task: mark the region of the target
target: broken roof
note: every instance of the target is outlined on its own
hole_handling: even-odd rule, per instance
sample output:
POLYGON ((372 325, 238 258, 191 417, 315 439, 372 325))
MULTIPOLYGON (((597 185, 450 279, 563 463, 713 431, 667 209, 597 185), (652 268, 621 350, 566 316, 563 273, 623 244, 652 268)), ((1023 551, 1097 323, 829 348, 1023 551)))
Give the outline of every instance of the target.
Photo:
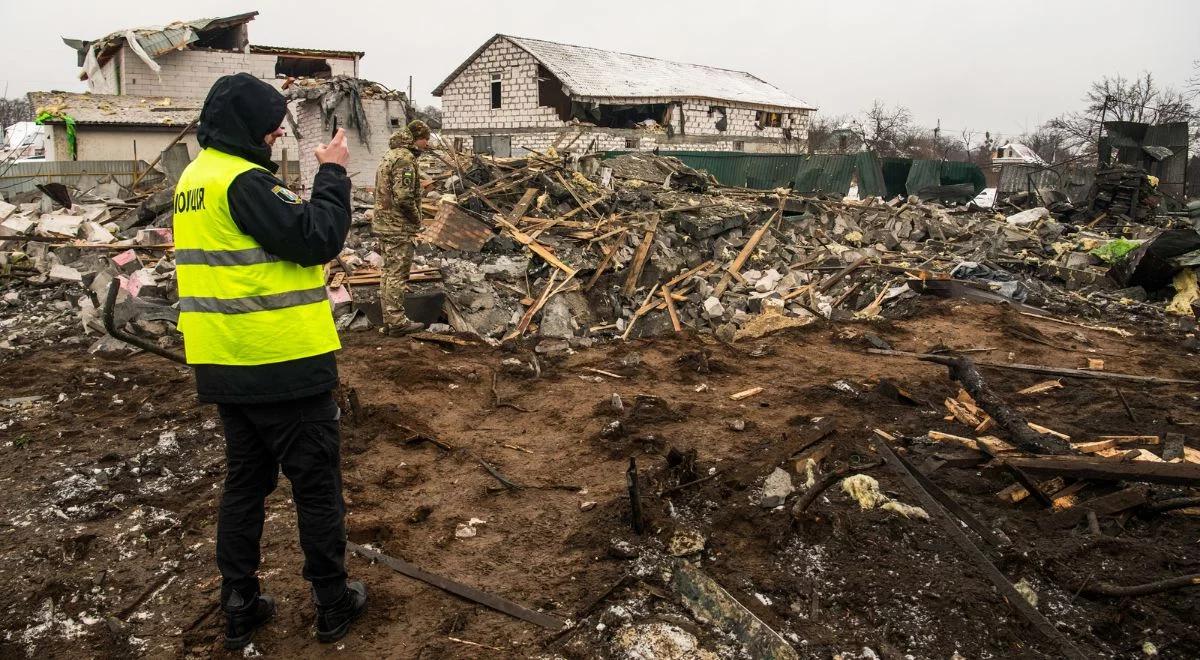
MULTIPOLYGON (((74 118, 77 125, 175 126, 185 126, 198 116, 204 99, 161 97, 146 97, 122 95, 106 95, 53 91, 49 92, 28 92, 30 104, 36 109, 57 109, 74 118)), ((48 123, 58 123, 62 120, 49 120, 48 123)))
MULTIPOLYGON (((63 38, 64 43, 80 52, 82 66, 85 53, 90 49, 94 49, 98 65, 104 65, 127 41, 129 36, 133 36, 141 47, 151 59, 172 50, 180 50, 199 40, 207 32, 226 29, 246 24, 257 16, 259 12, 255 11, 227 17, 194 19, 189 21, 176 21, 164 26, 133 28, 118 30, 98 39, 90 41, 77 39, 63 38)), ((81 79, 87 80, 86 72, 81 74, 81 79)))
POLYGON ((649 57, 527 38, 496 34, 478 49, 432 92, 436 96, 490 45, 499 39, 505 39, 533 56, 561 82, 570 96, 578 99, 595 100, 610 98, 699 98, 789 109, 815 109, 812 105, 748 73, 701 65, 681 63, 649 57))
POLYGON ((250 53, 281 55, 316 56, 348 59, 364 57, 365 51, 336 50, 263 45, 256 44, 249 44, 250 53))

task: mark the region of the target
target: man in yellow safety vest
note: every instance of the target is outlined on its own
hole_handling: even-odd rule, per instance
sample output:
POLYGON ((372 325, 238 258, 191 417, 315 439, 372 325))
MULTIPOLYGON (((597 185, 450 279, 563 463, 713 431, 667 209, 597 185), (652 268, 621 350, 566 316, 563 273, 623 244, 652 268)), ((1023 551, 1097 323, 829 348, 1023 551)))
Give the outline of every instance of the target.
POLYGON ((323 265, 340 253, 351 223, 351 184, 345 169, 350 157, 343 131, 314 151, 320 167, 312 183, 311 201, 304 201, 273 175, 272 145, 282 134, 287 101, 275 88, 245 72, 220 78, 211 88, 201 112, 197 138, 203 150, 183 172, 176 188, 173 216, 180 318, 187 360, 194 368, 200 402, 217 404, 225 433, 227 469, 218 518, 216 550, 228 650, 243 648, 275 612, 275 601, 261 592, 257 576, 266 497, 275 489, 280 468, 291 483, 304 561, 303 577, 311 583, 317 611, 317 636, 323 643, 340 639, 366 608, 366 591, 361 582, 348 582, 344 563, 345 533, 340 463, 339 410, 331 394, 338 380, 334 351, 341 348, 325 288, 323 265))

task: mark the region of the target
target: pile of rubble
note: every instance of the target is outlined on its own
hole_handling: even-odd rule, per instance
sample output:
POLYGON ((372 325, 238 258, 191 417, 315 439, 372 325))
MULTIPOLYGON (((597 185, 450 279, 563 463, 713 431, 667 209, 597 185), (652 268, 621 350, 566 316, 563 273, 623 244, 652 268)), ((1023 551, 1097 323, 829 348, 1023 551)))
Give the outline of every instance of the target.
MULTIPOLYGON (((1061 313, 1112 320, 1132 316, 1165 326, 1171 315, 1193 317, 1200 234, 1190 227, 1173 229, 1133 224, 1080 226, 1041 207, 1010 215, 902 198, 853 201, 726 187, 675 159, 646 154, 572 160, 550 153, 505 159, 438 152, 425 155, 425 225, 411 277, 410 316, 431 323, 432 331, 463 333, 496 342, 534 335, 546 351, 565 350, 605 339, 650 336, 688 330, 732 341, 825 319, 867 319, 906 312, 905 301, 927 294, 1008 302, 1030 313, 1061 313)), ((116 310, 117 325, 166 347, 177 344, 170 188, 138 193, 92 179, 69 194, 34 194, 0 205, 0 263, 7 278, 5 304, 19 304, 15 282, 39 288, 57 311, 77 313, 82 331, 101 335, 92 350, 109 352, 125 348, 104 337, 96 308, 114 277, 122 283, 116 310)), ((369 231, 373 200, 368 190, 355 191, 355 224, 343 255, 328 267, 331 303, 341 328, 365 329, 380 322, 376 292, 382 258, 369 231)), ((28 324, 9 319, 4 346, 14 349, 40 335, 28 324)))

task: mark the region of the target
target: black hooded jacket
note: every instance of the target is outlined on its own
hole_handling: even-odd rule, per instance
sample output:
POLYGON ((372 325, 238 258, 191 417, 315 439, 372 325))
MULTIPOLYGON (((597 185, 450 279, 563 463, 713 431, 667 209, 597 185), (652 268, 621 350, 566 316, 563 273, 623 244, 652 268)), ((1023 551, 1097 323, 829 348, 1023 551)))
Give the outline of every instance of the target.
MULTIPOLYGON (((337 257, 343 246, 351 223, 351 184, 344 167, 331 163, 321 164, 312 184, 311 202, 299 202, 284 189, 285 184, 273 175, 277 167, 263 138, 281 126, 286 113, 286 100, 275 88, 245 72, 220 78, 211 88, 201 112, 197 138, 201 146, 238 156, 267 169, 251 169, 234 178, 228 189, 229 208, 235 224, 275 256, 305 266, 321 265, 337 257)), ((337 383, 337 365, 332 353, 278 363, 252 366, 194 364, 199 399, 204 402, 245 404, 287 401, 330 391, 337 383)))

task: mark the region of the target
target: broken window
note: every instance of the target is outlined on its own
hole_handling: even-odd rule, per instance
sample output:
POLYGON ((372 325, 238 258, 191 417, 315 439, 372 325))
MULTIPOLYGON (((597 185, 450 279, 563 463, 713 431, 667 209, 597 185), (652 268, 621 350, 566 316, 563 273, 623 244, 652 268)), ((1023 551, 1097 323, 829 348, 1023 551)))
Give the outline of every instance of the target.
POLYGON ((640 139, 635 137, 636 138, 625 138, 625 147, 628 149, 639 149, 640 139))
POLYGON ((275 71, 276 77, 295 77, 328 78, 332 76, 332 71, 327 59, 322 58, 304 57, 280 56, 276 60, 275 71))
POLYGON ((477 154, 487 154, 499 157, 511 157, 511 135, 489 135, 487 136, 473 136, 473 151, 477 154))
POLYGON ((571 117, 571 100, 563 90, 562 84, 545 66, 538 64, 538 92, 539 106, 554 108, 559 118, 564 121, 569 121, 571 117))
POLYGON ((490 90, 491 98, 491 109, 500 109, 502 104, 502 73, 493 73, 491 76, 490 90))
POLYGON ((745 141, 738 140, 733 142, 733 151, 745 151, 745 141))
POLYGON ((625 129, 643 128, 649 129, 666 123, 667 104, 601 104, 572 102, 572 117, 599 127, 625 129))
POLYGON ((707 114, 711 117, 715 117, 714 127, 720 132, 726 131, 728 126, 727 112, 725 107, 719 106, 710 106, 707 114))
POLYGON ((778 128, 782 126, 782 114, 773 112, 763 111, 756 111, 756 127, 760 130, 764 128, 771 127, 778 128))

